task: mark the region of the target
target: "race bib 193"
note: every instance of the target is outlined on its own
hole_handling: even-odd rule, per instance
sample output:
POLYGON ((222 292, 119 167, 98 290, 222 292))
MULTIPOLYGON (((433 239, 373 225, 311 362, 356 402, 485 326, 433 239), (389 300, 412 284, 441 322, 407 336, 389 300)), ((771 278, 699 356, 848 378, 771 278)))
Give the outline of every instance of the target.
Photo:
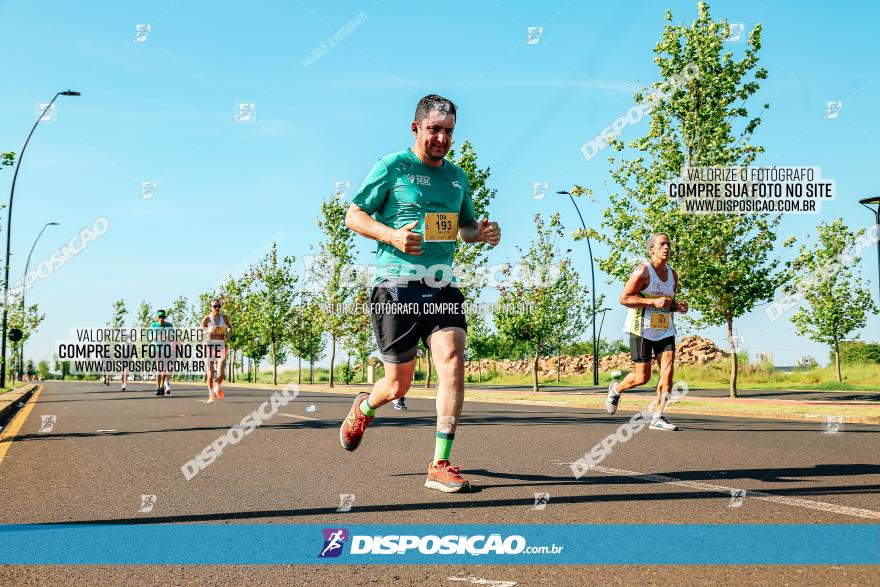
POLYGON ((424 225, 424 240, 428 242, 433 242, 454 241, 457 239, 458 225, 458 214, 454 213, 426 213, 424 225))

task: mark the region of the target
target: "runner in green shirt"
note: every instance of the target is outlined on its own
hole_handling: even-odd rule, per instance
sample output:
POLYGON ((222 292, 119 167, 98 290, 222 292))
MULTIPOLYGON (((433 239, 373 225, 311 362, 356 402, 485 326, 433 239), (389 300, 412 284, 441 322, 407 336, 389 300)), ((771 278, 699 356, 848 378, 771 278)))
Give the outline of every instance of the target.
POLYGON ((412 383, 418 341, 422 340, 431 352, 438 373, 437 418, 434 458, 429 464, 425 486, 447 492, 467 490, 470 486, 448 459, 460 416, 464 393, 464 353, 466 333, 463 299, 452 270, 453 254, 459 238, 468 243, 485 242, 495 247, 501 239, 498 223, 476 218, 466 173, 446 159, 456 122, 456 105, 442 96, 430 95, 419 100, 411 127, 415 140, 412 148, 385 156, 375 164, 353 200, 346 217, 346 225, 360 235, 378 241, 376 264, 377 268, 370 299, 373 324, 386 373, 376 384, 370 394, 359 394, 340 430, 340 442, 347 451, 356 450, 378 407, 404 396, 412 383))
MULTIPOLYGON (((163 371, 156 374, 158 388, 156 394, 158 396, 171 395, 171 388, 170 379, 171 375, 169 371, 163 371)), ((173 324, 166 319, 166 311, 160 309, 157 312, 155 321, 150 324, 150 329, 167 328, 173 328, 173 324)), ((155 345, 160 346, 168 343, 160 342, 155 345)))

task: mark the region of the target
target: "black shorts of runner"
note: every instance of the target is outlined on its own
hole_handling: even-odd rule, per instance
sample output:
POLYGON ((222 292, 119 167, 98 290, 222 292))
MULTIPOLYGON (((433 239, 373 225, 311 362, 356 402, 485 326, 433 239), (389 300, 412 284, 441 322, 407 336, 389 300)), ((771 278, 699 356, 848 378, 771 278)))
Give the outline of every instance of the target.
POLYGON ((630 334, 630 343, 631 357, 634 363, 650 363, 652 360, 652 354, 656 359, 661 353, 675 350, 675 336, 670 336, 656 341, 647 339, 634 334, 630 334))
MULTIPOLYGON (((419 339, 428 347, 428 336, 442 328, 455 327, 466 330, 466 320, 463 310, 464 298, 459 288, 451 285, 441 287, 432 302, 422 303, 396 301, 388 285, 383 282, 373 287, 370 298, 370 310, 374 332, 383 362, 399 364, 409 362, 416 357, 419 339)), ((413 291, 419 287, 425 288, 424 281, 409 281, 407 288, 413 291)))

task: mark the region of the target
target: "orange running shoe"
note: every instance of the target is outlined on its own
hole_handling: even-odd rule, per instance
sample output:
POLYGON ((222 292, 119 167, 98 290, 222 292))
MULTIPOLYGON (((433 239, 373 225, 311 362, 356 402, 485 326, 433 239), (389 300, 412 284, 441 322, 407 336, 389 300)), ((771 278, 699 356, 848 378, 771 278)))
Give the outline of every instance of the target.
POLYGON ((364 392, 357 396, 348 415, 342 424, 340 430, 340 441, 344 449, 348 451, 354 451, 359 445, 366 428, 374 418, 365 416, 361 411, 360 406, 370 395, 364 392))
POLYGON ((220 400, 224 399, 224 396, 222 390, 219 385, 216 388, 216 394, 218 399, 220 400))
POLYGON ((436 489, 445 492, 450 493, 469 490, 470 486, 469 482, 461 477, 459 467, 454 467, 446 460, 440 460, 435 464, 429 462, 428 476, 425 482, 425 487, 436 489))

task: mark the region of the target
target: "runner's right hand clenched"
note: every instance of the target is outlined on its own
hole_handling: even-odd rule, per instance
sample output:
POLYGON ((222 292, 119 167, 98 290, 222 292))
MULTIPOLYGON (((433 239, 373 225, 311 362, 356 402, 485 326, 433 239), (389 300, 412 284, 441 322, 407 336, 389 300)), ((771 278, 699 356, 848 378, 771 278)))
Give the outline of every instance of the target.
POLYGON ((668 310, 672 303, 672 299, 668 297, 664 296, 652 300, 653 304, 656 309, 664 310, 668 310))
POLYGON ((418 219, 398 229, 392 231, 390 240, 390 244, 399 250, 407 254, 417 256, 423 254, 421 247, 422 235, 410 231, 418 225, 418 219))

